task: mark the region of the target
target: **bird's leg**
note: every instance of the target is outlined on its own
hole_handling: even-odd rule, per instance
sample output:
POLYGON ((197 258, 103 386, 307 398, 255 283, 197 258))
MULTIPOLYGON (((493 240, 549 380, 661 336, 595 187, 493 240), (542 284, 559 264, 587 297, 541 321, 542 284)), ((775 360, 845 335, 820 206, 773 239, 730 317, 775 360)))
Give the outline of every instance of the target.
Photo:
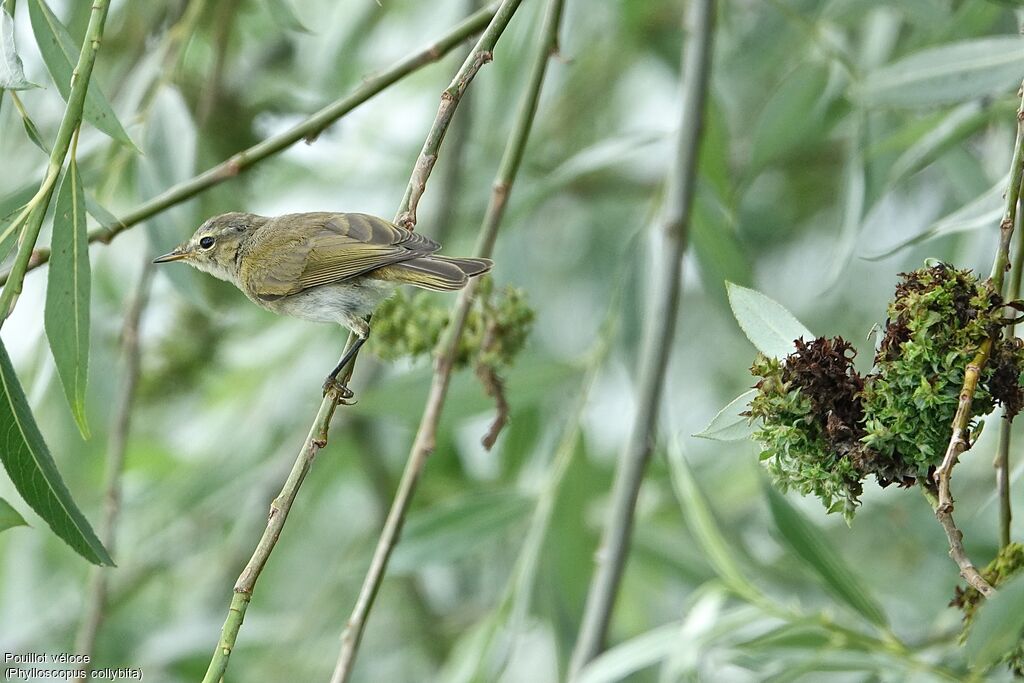
POLYGON ((339 362, 328 375, 323 384, 323 392, 325 396, 331 391, 335 392, 342 402, 353 397, 353 393, 346 384, 337 380, 338 376, 354 358, 361 347, 366 341, 370 335, 369 318, 356 318, 350 322, 349 326, 356 335, 356 339, 344 354, 339 362))

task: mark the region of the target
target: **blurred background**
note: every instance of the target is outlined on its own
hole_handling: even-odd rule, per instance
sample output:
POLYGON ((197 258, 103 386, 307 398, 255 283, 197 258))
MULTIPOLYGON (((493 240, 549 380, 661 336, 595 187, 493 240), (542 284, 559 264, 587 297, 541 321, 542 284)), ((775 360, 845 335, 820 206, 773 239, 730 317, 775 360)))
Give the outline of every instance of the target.
MULTIPOLYGON (((726 403, 751 386, 752 347, 729 312, 725 281, 756 288, 786 306, 814 333, 853 339, 862 373, 871 366, 871 326, 882 324, 897 275, 935 257, 987 274, 996 245, 1000 197, 1013 146, 1017 87, 1024 72, 1016 2, 933 0, 730 0, 719 2, 708 109, 678 324, 661 414, 661 437, 638 503, 636 534, 609 636, 613 648, 589 681, 940 680, 964 672, 957 611, 947 606, 959 579, 941 530, 921 493, 869 485, 853 525, 794 495, 788 499, 821 530, 884 609, 903 648, 892 648, 794 557, 769 511, 756 444, 694 438, 726 403), (708 559, 709 528, 773 606, 774 611, 723 589, 720 564, 708 559), (681 501, 665 456, 670 449, 687 463, 713 514, 711 526, 694 524, 694 501, 681 501), (841 629, 874 634, 866 645, 841 629)), ((560 40, 495 253, 494 282, 523 288, 537 319, 525 350, 505 374, 512 419, 490 453, 479 444, 495 411, 471 370, 458 373, 407 525, 366 632, 354 679, 362 681, 562 680, 581 616, 616 460, 629 430, 649 268, 649 235, 658 218, 678 120, 683 1, 567 1, 560 40)), ((205 673, 232 590, 320 402, 320 384, 345 341, 342 330, 274 316, 252 305, 232 287, 179 265, 148 272, 147 263, 218 212, 357 211, 392 217, 444 89, 469 45, 387 89, 315 137, 89 251, 93 275, 88 441, 82 439, 68 411, 43 334, 44 268, 33 272, 3 334, 38 422, 72 492, 94 525, 102 515, 105 460, 125 379, 121 334, 130 301, 149 289, 140 317, 138 385, 127 440, 116 561, 93 665, 141 667, 150 681, 196 681, 205 673)), ((142 155, 85 125, 77 155, 88 195, 115 216, 299 121, 398 59, 438 38, 476 7, 475 0, 175 1, 160 3, 113 2, 93 82, 104 91, 142 155)), ((226 681, 325 681, 424 405, 431 370, 428 358, 382 363, 364 353, 352 384, 359 403, 340 410, 253 598, 226 681)), ((544 3, 524 2, 460 108, 421 205, 418 228, 461 256, 472 251, 538 31, 544 3)), ((5 477, 0 491, 33 525, 0 534, 0 652, 71 652, 83 610, 90 567, 31 514, 5 477)), ((997 417, 957 470, 955 494, 969 553, 984 565, 999 547, 992 463, 997 417)), ((27 136, 18 110, 6 97, 0 106, 0 199, 6 213, 33 192, 47 157, 27 136)), ((15 8, 15 36, 28 79, 47 87, 18 93, 44 139, 53 139, 64 105, 46 72, 23 0, 15 8)), ((88 21, 89 3, 50 1, 78 44, 88 21)))

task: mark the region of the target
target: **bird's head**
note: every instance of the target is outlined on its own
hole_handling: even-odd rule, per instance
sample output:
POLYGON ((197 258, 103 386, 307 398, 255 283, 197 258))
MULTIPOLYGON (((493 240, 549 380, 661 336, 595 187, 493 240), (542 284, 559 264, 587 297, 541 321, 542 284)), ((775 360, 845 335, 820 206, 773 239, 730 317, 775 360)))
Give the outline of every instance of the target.
POLYGON ((198 269, 230 282, 236 282, 240 263, 241 249, 253 232, 266 222, 267 218, 248 213, 232 212, 212 217, 203 223, 188 240, 177 246, 170 252, 154 259, 154 263, 163 263, 175 261, 182 261, 198 269))

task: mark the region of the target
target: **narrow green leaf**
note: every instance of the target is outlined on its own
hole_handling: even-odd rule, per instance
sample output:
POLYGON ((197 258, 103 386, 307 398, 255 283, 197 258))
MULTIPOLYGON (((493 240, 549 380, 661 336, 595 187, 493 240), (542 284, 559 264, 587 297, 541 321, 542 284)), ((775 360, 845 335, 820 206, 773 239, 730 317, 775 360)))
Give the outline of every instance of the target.
POLYGON ((4 9, 0 11, 0 90, 22 90, 40 87, 25 78, 22 61, 17 52, 14 37, 14 24, 12 16, 4 9))
POLYGON ((983 670, 998 662, 1019 643, 1024 629, 1024 576, 1018 576, 1001 586, 993 597, 989 598, 981 605, 970 629, 965 647, 969 663, 978 669, 983 670))
POLYGON ((15 222, 26 206, 21 206, 0 218, 0 262, 6 259, 14 247, 19 230, 15 222))
POLYGON ((824 64, 804 63, 791 72, 769 97, 758 119, 754 130, 750 163, 752 167, 759 168, 794 151, 815 144, 825 129, 825 115, 829 102, 827 97, 828 69, 824 64), (800 125, 793 125, 793 121, 801 121, 800 125))
POLYGON ((1008 35, 962 41, 924 50, 882 67, 868 74, 860 85, 853 90, 853 97, 868 107, 932 107, 938 105, 961 102, 998 93, 1009 93, 1018 87, 1024 74, 1024 38, 1008 35))
POLYGON ((24 114, 21 118, 27 137, 42 151, 46 154, 50 153, 49 147, 43 139, 31 118, 24 114))
POLYGON ((51 528, 53 532, 84 558, 95 564, 113 566, 113 561, 78 508, 61 476, 37 426, 4 345, 0 341, 0 460, 22 498, 51 528))
POLYGON ((794 341, 799 338, 811 339, 815 337, 783 306, 758 291, 727 282, 726 284, 729 301, 734 315, 742 330, 757 349, 767 356, 782 358, 794 352, 794 341))
POLYGON ((977 101, 970 101, 956 107, 942 118, 936 125, 903 151, 891 166, 889 174, 889 184, 895 184, 922 169, 951 147, 965 140, 991 121, 997 108, 983 105, 977 101))
POLYGON ((28 526, 28 524, 17 510, 10 505, 5 499, 0 498, 0 532, 4 531, 13 527, 20 526, 28 526))
POLYGON ((850 119, 843 164, 842 221, 831 263, 825 272, 829 274, 823 280, 820 291, 827 291, 836 286, 845 272, 854 254, 863 225, 864 214, 867 204, 868 177, 863 150, 869 146, 867 116, 864 111, 855 111, 850 119))
POLYGON ((983 229, 995 229, 1002 217, 1005 191, 1009 181, 1009 175, 1002 177, 989 189, 967 204, 936 221, 925 230, 878 253, 862 256, 863 260, 875 261, 883 259, 913 245, 955 233, 983 229))
MULTIPOLYGON (((44 0, 29 0, 28 4, 31 23, 43 60, 62 98, 66 101, 69 96, 73 71, 78 59, 80 47, 76 45, 65 27, 53 13, 44 0)), ((137 150, 137 148, 122 126, 108 101, 96 83, 89 83, 82 116, 88 121, 115 140, 137 150)))
POLYGON ((85 205, 87 213, 93 217, 101 226, 108 227, 120 224, 120 220, 112 213, 102 205, 92 196, 88 193, 85 194, 85 205))
POLYGON ((13 248, 18 231, 17 226, 12 225, 35 194, 38 188, 38 182, 24 186, 0 199, 0 262, 4 261, 8 256, 13 248))
POLYGON ((734 209, 726 204, 709 182, 699 186, 695 197, 689 238, 699 265, 698 271, 705 288, 714 293, 716 297, 725 294, 725 282, 730 281, 745 284, 749 282, 751 270, 750 263, 738 236, 734 209))
POLYGON ((746 410, 757 391, 752 389, 734 399, 719 411, 709 424, 702 430, 692 436, 719 441, 736 441, 748 438, 753 431, 749 418, 740 414, 746 410))
POLYGON ((677 623, 670 623, 655 628, 622 643, 604 652, 593 660, 583 669, 575 680, 579 683, 610 683, 627 680, 633 674, 643 669, 658 663, 676 649, 686 646, 681 637, 681 626, 677 623))
POLYGON ((89 354, 90 304, 90 270, 85 199, 76 160, 72 157, 69 167, 57 191, 56 198, 44 318, 45 328, 58 373, 73 415, 83 438, 89 438, 85 407, 89 354))
MULTIPOLYGON (((743 648, 770 649, 822 649, 834 643, 833 636, 823 631, 820 625, 796 622, 783 624, 771 630, 744 641, 740 642, 736 645, 743 648)), ((850 646, 858 643, 844 643, 850 646)))
POLYGON ((678 446, 674 445, 669 450, 668 460, 674 489, 683 511, 686 523, 698 541, 712 567, 729 589, 751 602, 760 602, 762 598, 760 591, 749 581, 740 568, 740 564, 719 527, 707 499, 698 486, 678 446))
MULTIPOLYGON (((136 159, 135 186, 140 197, 146 199, 157 196, 167 188, 191 177, 195 172, 198 143, 198 134, 187 105, 181 93, 175 87, 165 86, 160 88, 154 99, 141 138, 145 155, 136 159)), ((197 200, 193 199, 174 206, 154 216, 146 222, 146 232, 154 254, 166 253, 193 232, 198 224, 196 214, 197 200)), ((205 306, 207 300, 199 283, 204 276, 191 268, 170 268, 158 269, 181 292, 194 304, 205 306)))
POLYGON ((881 627, 887 626, 887 619, 883 610, 864 585, 843 560, 821 531, 785 499, 783 495, 767 484, 765 488, 773 520, 782 538, 791 550, 820 577, 832 594, 870 622, 881 627))
POLYGON ((283 28, 287 30, 305 33, 310 33, 310 31, 300 20, 291 4, 286 0, 264 0, 269 13, 274 21, 283 28))
POLYGON ((390 565, 394 571, 413 571, 432 563, 447 563, 479 549, 483 543, 501 538, 503 533, 513 525, 524 520, 532 508, 532 499, 512 491, 502 491, 495 493, 467 496, 445 505, 412 515, 404 528, 401 544, 396 549, 390 565))

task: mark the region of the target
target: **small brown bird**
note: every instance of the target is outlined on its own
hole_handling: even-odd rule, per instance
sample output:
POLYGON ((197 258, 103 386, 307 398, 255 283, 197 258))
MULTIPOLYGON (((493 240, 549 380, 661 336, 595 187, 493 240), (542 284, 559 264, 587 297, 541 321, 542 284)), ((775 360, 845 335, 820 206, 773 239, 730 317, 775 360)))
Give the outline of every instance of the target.
POLYGON ((491 260, 479 258, 454 258, 437 255, 440 245, 422 234, 399 227, 383 219, 366 214, 316 212, 267 217, 247 213, 233 212, 212 217, 202 224, 188 241, 154 260, 154 264, 181 260, 198 269, 235 285, 253 302, 273 312, 312 321, 338 323, 356 333, 358 339, 324 381, 325 394, 332 386, 346 399, 352 393, 335 379, 370 335, 369 317, 378 304, 392 293, 397 285, 405 284, 436 291, 462 290, 469 278, 485 273, 493 266, 491 260))

